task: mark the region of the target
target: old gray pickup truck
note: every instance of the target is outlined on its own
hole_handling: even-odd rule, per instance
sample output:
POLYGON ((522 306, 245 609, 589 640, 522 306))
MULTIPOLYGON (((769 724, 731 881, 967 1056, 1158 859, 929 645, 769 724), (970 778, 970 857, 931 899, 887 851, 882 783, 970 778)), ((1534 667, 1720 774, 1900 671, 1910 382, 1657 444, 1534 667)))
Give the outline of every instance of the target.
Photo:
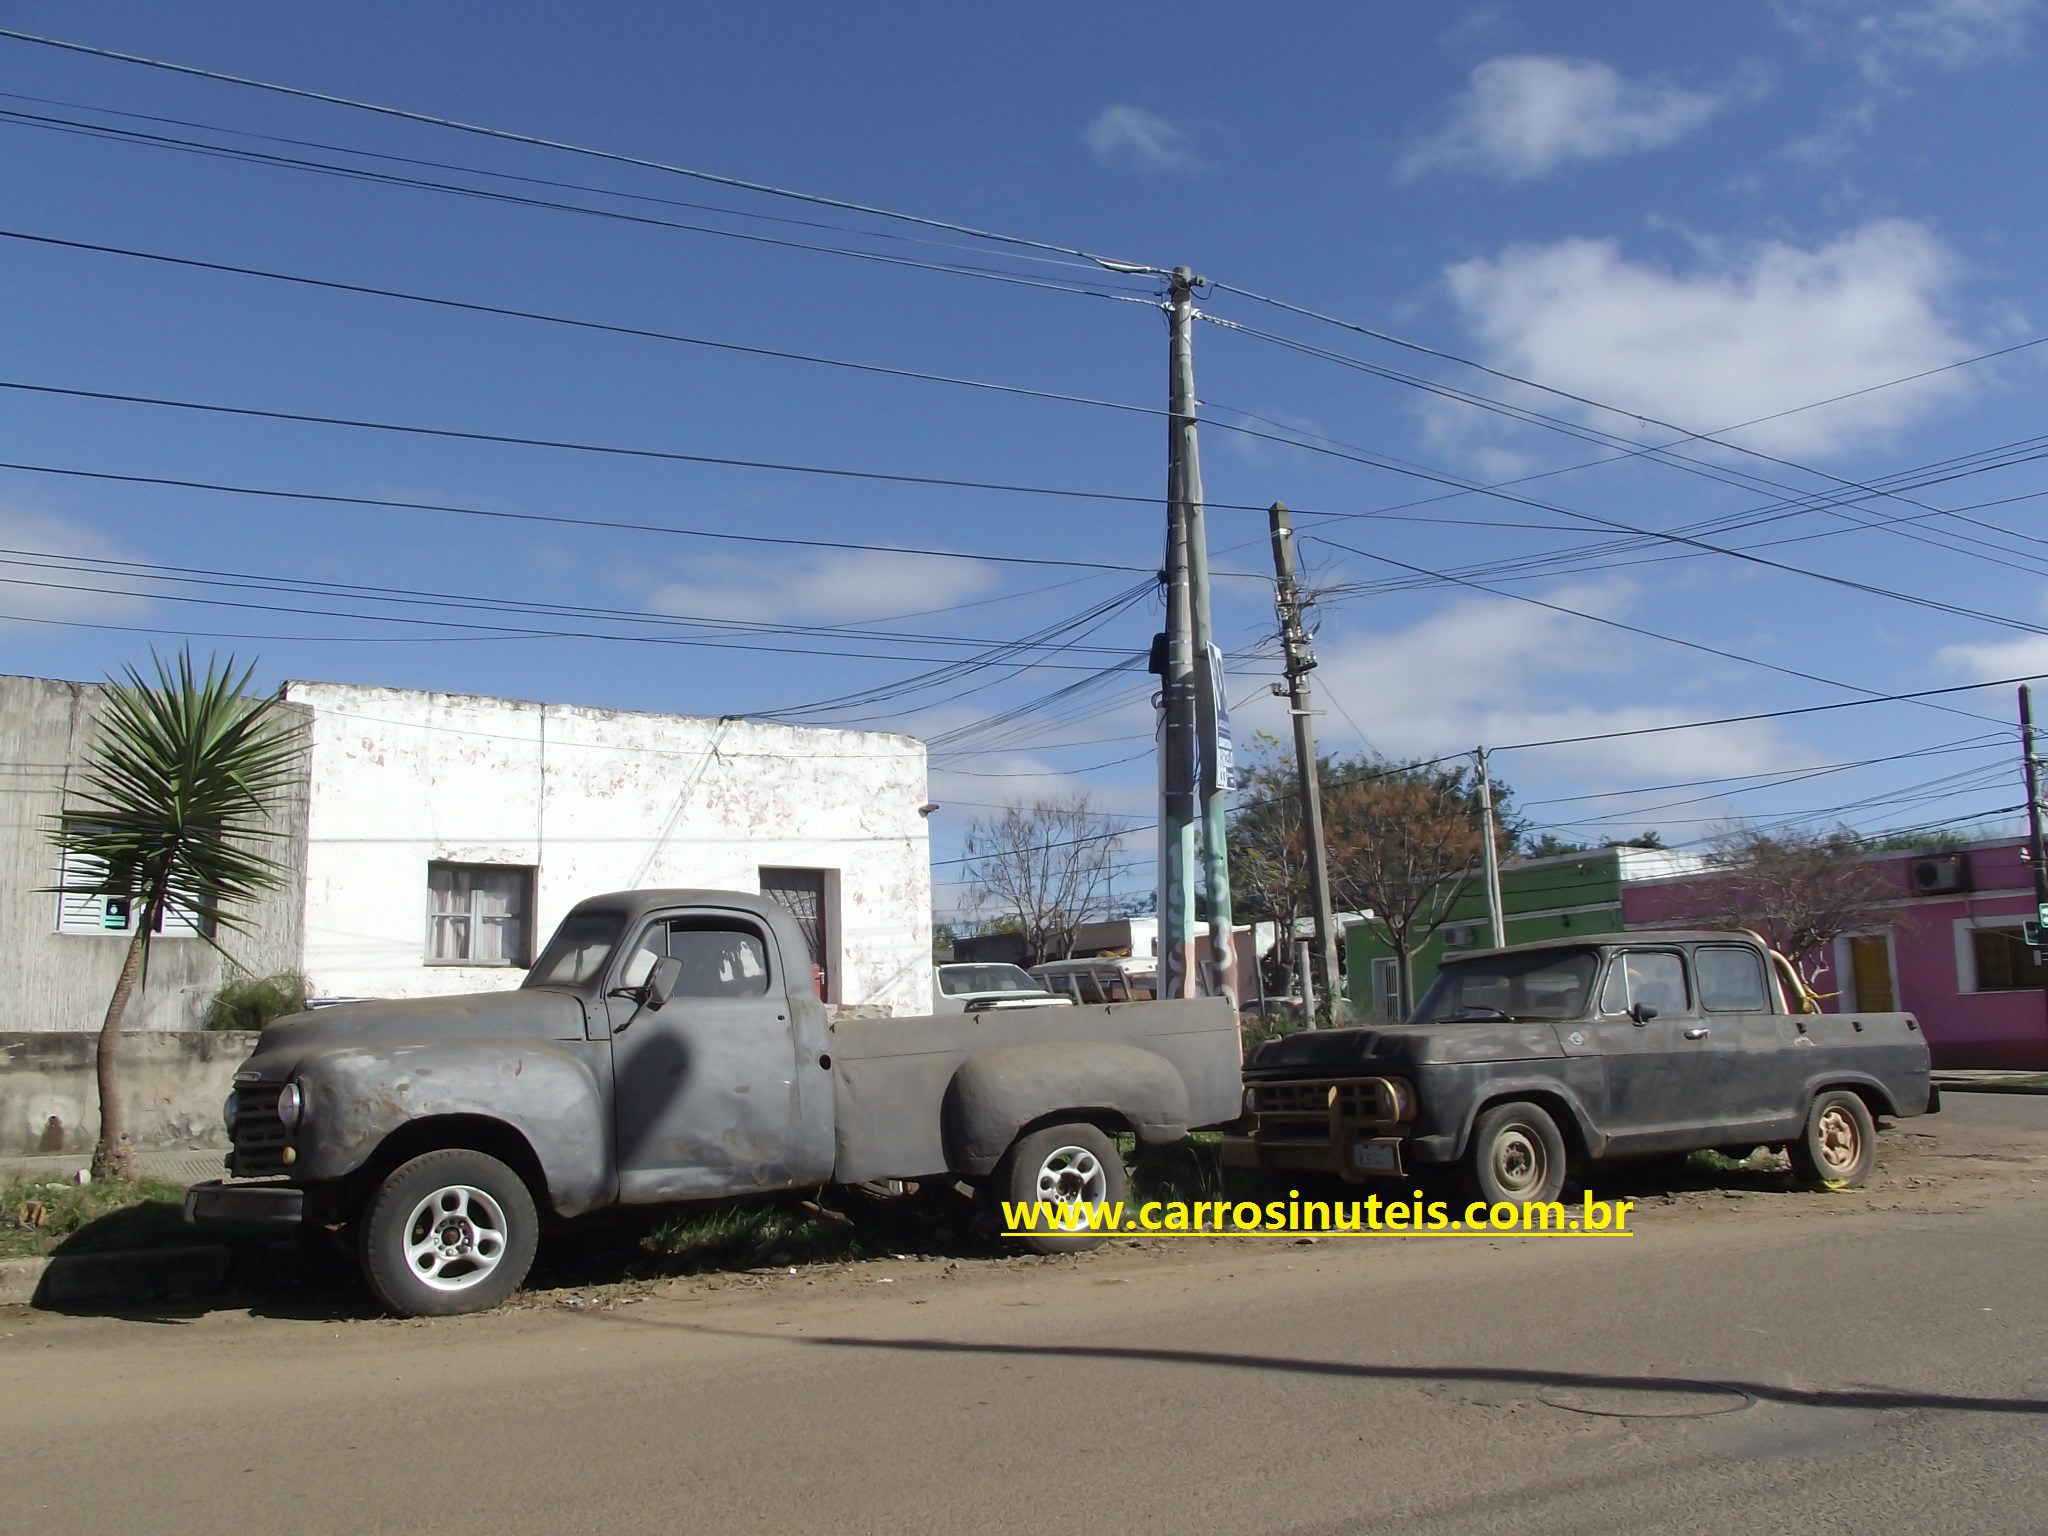
POLYGON ((1224 1134, 1225 1165, 1273 1172, 1324 1171, 1355 1181, 1450 1171, 1486 1202, 1555 1201, 1569 1174, 1601 1161, 1676 1156, 1709 1148, 1742 1158, 1760 1147, 1783 1147, 1802 1180, 1832 1188, 1860 1185, 1874 1162, 1876 1116, 1909 1117, 1939 1110, 1925 1038, 1910 1013, 1822 1013, 1792 967, 1751 932, 1638 931, 1597 939, 1525 945, 1452 957, 1405 1024, 1296 1034, 1258 1046, 1246 1064, 1245 1118, 1224 1134))
MULTIPOLYGON (((594 897, 574 907, 517 989, 437 999, 360 1001, 283 1018, 264 1030, 227 1104, 230 1177, 188 1190, 187 1221, 269 1221, 345 1233, 378 1299, 400 1316, 454 1314, 495 1306, 525 1282, 542 1227, 603 1211, 937 1179, 1010 1201, 1121 1202, 1127 1185, 1117 1132, 1157 1145, 1236 1117, 1241 1099, 1239 1024, 1225 999, 1035 1009, 937 1017, 831 1018, 815 992, 805 940, 784 907, 751 893, 646 889, 594 897)), ((1105 1239, 1085 1227, 1024 1240, 1041 1253, 1087 1248, 1105 1239)))

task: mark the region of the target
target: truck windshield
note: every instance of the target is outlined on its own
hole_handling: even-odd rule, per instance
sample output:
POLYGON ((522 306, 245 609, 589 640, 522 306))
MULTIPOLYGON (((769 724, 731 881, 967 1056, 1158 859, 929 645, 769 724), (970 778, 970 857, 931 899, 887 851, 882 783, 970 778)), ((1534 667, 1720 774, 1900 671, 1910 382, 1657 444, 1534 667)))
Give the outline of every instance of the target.
POLYGON ((589 913, 566 917, 521 985, 525 987, 559 986, 578 987, 586 985, 597 975, 623 934, 625 918, 617 914, 589 913))
POLYGON ((1024 970, 1017 966, 1004 964, 943 967, 939 974, 940 987, 945 995, 956 996, 997 992, 1036 992, 1042 990, 1024 970))
POLYGON ((1548 950, 1529 954, 1509 954, 1445 966, 1412 1015, 1409 1022, 1424 1023, 1512 1019, 1563 1020, 1583 1015, 1598 966, 1598 954, 1589 950, 1548 950))

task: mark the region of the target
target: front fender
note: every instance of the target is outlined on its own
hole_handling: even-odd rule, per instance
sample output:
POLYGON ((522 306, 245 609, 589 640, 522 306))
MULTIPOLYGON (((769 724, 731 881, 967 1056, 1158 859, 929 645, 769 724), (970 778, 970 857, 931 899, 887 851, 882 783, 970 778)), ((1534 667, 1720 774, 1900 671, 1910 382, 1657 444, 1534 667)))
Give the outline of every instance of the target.
POLYGON ((301 1061, 296 1077, 308 1099, 293 1179, 308 1181, 338 1179, 363 1168, 386 1138, 408 1123, 433 1117, 464 1115, 491 1119, 519 1133, 533 1150, 557 1210, 583 1210, 608 1200, 612 1192, 605 1086, 576 1044, 453 1041, 419 1046, 332 1050, 301 1061))
POLYGON ((1517 1100, 1533 1102, 1550 1109, 1562 1111, 1588 1155, 1596 1159, 1606 1155, 1612 1137, 1600 1130, 1573 1085, 1557 1076, 1476 1076, 1467 1079, 1467 1091, 1451 1114, 1430 1116, 1439 1135, 1429 1139, 1435 1142, 1433 1161, 1454 1162, 1466 1155, 1477 1119, 1486 1105, 1517 1100))
POLYGON ((991 1173, 1023 1127, 1059 1112, 1106 1112, 1129 1125, 1146 1143, 1171 1143, 1187 1135, 1190 1110, 1187 1087, 1173 1065, 1157 1054, 1124 1043, 1050 1042, 993 1049, 973 1056, 954 1073, 942 1101, 942 1130, 950 1166, 973 1177, 991 1173))

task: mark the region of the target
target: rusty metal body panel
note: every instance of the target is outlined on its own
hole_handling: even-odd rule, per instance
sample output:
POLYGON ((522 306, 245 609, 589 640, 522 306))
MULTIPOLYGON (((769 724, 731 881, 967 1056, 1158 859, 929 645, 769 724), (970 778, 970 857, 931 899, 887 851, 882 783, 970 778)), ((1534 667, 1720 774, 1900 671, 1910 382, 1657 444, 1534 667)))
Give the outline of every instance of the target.
POLYGON ((1020 1127, 1054 1112, 1092 1110, 1126 1125, 1147 1143, 1172 1142, 1193 1129, 1226 1123, 1238 1116, 1241 1094, 1241 1037, 1235 1014, 1223 998, 1009 1011, 983 1015, 839 1021, 833 1026, 836 1177, 841 1182, 933 1176, 948 1171, 978 1177, 990 1172, 1020 1127))

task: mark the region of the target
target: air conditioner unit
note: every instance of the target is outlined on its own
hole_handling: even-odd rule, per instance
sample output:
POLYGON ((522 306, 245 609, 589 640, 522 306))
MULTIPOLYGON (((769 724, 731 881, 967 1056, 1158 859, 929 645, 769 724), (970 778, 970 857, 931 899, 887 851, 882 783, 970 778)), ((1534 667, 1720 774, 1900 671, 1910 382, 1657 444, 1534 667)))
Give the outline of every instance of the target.
POLYGON ((1910 868, 1911 889, 1915 895, 1934 895, 1964 892, 1970 889, 1968 858, 1960 853, 1914 859, 1910 868))
POLYGON ((1476 947, 1478 940, 1478 927, 1476 923, 1469 922, 1446 925, 1443 930, 1445 949, 1463 949, 1476 947))

